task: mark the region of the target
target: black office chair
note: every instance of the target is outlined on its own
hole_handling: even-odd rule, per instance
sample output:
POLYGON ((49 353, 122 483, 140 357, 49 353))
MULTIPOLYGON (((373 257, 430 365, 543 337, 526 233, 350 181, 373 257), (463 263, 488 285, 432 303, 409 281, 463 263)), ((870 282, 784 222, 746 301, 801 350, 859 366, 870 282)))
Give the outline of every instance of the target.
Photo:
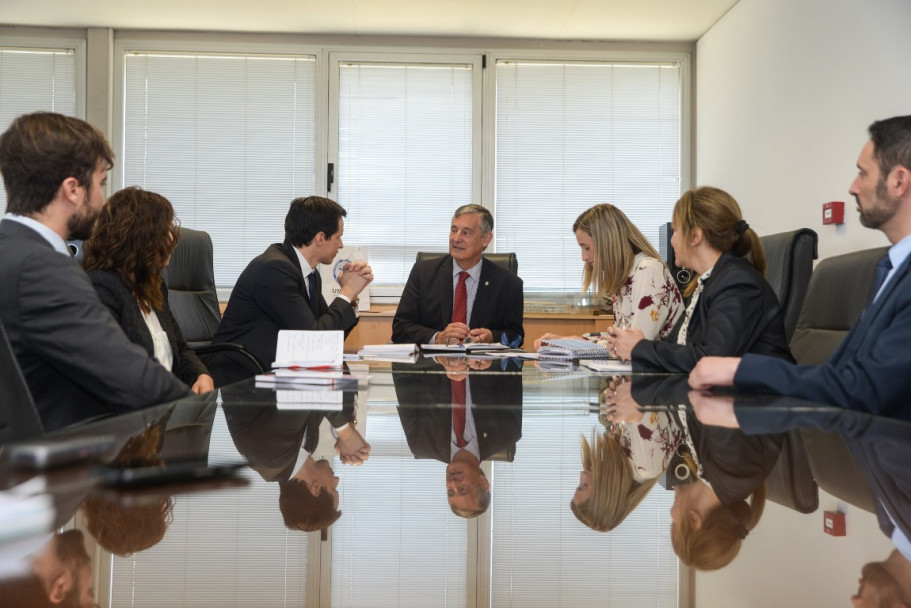
POLYGON ((10 344, 4 327, 0 322, 0 445, 33 439, 44 435, 44 428, 34 402, 10 344))
POLYGON ((881 247, 832 257, 821 261, 813 273, 790 345, 793 357, 800 364, 817 364, 826 362, 836 350, 865 306, 874 280, 876 264, 889 248, 881 247))
MULTIPOLYGON (((518 265, 515 253, 483 253, 484 258, 505 268, 514 274, 517 274, 518 265)), ((416 262, 444 257, 447 253, 421 251, 416 254, 416 262)))
POLYGON ((212 344, 212 339, 221 319, 214 277, 212 240, 207 232, 180 227, 178 244, 171 256, 170 264, 163 275, 169 291, 169 305, 185 339, 207 366, 218 386, 236 379, 265 372, 258 360, 241 345, 232 343, 212 344))
POLYGON ((784 320, 786 338, 789 342, 795 330, 813 268, 813 262, 818 256, 817 250, 818 236, 813 230, 805 228, 797 230, 764 236, 760 238, 766 253, 767 263, 767 280, 777 295, 782 309, 784 320))
MULTIPOLYGON (((839 346, 866 305, 875 275, 876 264, 889 248, 881 247, 828 258, 821 261, 813 272, 790 347, 797 364, 824 364, 839 346)), ((828 493, 868 511, 875 512, 875 500, 865 476, 848 449, 840 435, 818 429, 800 429, 800 434, 815 482, 828 493)))

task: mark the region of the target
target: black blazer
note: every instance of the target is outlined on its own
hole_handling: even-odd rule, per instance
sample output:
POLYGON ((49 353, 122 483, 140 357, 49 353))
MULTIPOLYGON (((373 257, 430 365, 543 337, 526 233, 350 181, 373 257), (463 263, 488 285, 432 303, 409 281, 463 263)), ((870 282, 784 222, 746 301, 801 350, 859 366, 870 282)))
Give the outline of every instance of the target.
POLYGON ((214 343, 228 342, 241 344, 257 358, 265 369, 269 369, 275 359, 278 331, 283 329, 304 330, 344 330, 346 336, 358 322, 353 305, 338 297, 329 306, 321 294, 321 279, 317 272, 316 284, 318 315, 314 315, 309 302, 308 287, 293 246, 287 242, 270 245, 264 253, 252 260, 240 276, 233 290, 219 326, 213 338, 214 343))
POLYGON ((147 355, 143 349, 129 341, 99 298, 86 274, 74 259, 57 251, 35 230, 11 220, 3 220, 0 226, 0 317, 47 431, 99 414, 144 407, 181 398, 191 394, 186 386, 147 355))
MULTIPOLYGON (((393 379, 398 402, 398 412, 409 447, 415 458, 431 458, 444 462, 450 462, 451 452, 452 409, 451 380, 447 377, 442 366, 429 359, 417 365, 428 371, 441 373, 413 373, 413 366, 393 365, 393 379)), ((473 416, 478 438, 480 459, 484 460, 516 444, 521 437, 522 411, 522 377, 520 373, 484 372, 468 372, 466 382, 470 383, 473 416)), ((513 370, 521 369, 513 366, 513 370)))
POLYGON ((747 355, 740 364, 734 380, 738 388, 757 389, 857 410, 892 415, 905 406, 911 393, 911 321, 911 255, 897 269, 874 303, 864 311, 829 361, 820 365, 792 365, 787 362, 747 355))
MULTIPOLYGON (((452 322, 453 292, 453 258, 447 255, 443 257, 417 262, 413 267, 400 300, 392 326, 392 342, 427 344, 435 334, 452 322)), ((504 332, 510 342, 519 337, 519 346, 524 339, 523 320, 524 297, 522 279, 500 266, 485 259, 482 263, 481 273, 469 323, 470 328, 486 328, 492 331, 494 342, 500 342, 504 332)))
POLYGON ((891 538, 896 523, 907 537, 911 538, 911 468, 907 465, 911 459, 911 426, 908 422, 908 411, 903 412, 905 420, 895 420, 847 410, 832 410, 813 411, 801 406, 805 404, 791 400, 786 400, 779 403, 773 402, 777 407, 758 409, 737 409, 737 419, 742 429, 748 433, 782 432, 797 428, 817 428, 839 434, 867 479, 871 491, 875 497, 878 521, 882 532, 891 538), (895 521, 886 514, 886 508, 895 521))
MULTIPOLYGON (((111 270, 92 270, 88 274, 99 297, 117 321, 130 341, 143 347, 150 357, 154 358, 154 347, 151 334, 148 329, 137 301, 119 273, 111 270)), ((181 331, 169 308, 167 287, 162 280, 163 308, 155 313, 168 338, 173 355, 172 366, 172 373, 191 387, 201 374, 208 374, 208 370, 183 338, 181 331)))
POLYGON ((687 416, 687 421, 697 454, 696 456, 703 466, 703 477, 710 482, 713 490, 723 504, 728 505, 747 499, 763 484, 778 461, 784 440, 784 433, 749 435, 738 429, 725 428, 702 425, 691 410, 687 416))
POLYGON ((253 406, 246 404, 232 404, 235 400, 232 388, 222 388, 223 408, 227 425, 235 445, 239 452, 266 481, 286 481, 295 473, 294 468, 302 447, 310 454, 316 449, 319 437, 319 427, 323 418, 328 418, 333 427, 337 428, 354 421, 354 393, 345 392, 342 411, 302 410, 288 410, 267 406, 253 406))
POLYGON ((651 372, 662 371, 684 373, 690 372, 699 359, 705 356, 741 356, 746 353, 757 353, 792 361, 785 336, 783 319, 778 298, 766 281, 748 260, 725 252, 716 263, 712 273, 705 284, 689 325, 686 345, 675 344, 686 315, 681 316, 671 334, 661 341, 641 340, 632 351, 633 370, 637 372, 651 372))

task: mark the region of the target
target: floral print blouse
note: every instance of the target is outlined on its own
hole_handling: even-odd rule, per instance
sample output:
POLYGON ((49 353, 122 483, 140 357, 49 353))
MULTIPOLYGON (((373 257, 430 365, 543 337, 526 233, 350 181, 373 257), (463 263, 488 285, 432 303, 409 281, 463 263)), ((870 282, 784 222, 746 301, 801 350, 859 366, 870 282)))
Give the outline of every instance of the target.
POLYGON ((615 324, 619 326, 639 329, 647 340, 661 339, 670 333, 683 310, 683 299, 666 265, 661 261, 640 252, 635 258, 632 272, 612 300, 615 324))
POLYGON ((637 423, 620 423, 612 431, 629 460, 635 481, 641 482, 656 478, 663 473, 677 448, 684 440, 684 434, 672 416, 665 412, 646 412, 644 418, 637 423))

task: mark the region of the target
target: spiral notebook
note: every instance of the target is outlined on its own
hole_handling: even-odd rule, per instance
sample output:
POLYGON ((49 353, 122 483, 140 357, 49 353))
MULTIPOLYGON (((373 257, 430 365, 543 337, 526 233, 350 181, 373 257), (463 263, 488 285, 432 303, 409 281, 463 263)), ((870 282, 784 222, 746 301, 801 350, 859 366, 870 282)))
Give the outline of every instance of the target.
POLYGON ((582 339, 570 338, 543 340, 538 352, 540 360, 555 359, 569 360, 574 359, 609 359, 612 355, 608 348, 599 344, 582 339))

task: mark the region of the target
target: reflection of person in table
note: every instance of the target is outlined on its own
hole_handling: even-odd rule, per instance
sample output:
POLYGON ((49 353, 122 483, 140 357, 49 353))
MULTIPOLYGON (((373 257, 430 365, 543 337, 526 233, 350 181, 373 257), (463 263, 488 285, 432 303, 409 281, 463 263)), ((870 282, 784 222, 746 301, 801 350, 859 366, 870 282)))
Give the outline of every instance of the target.
POLYGON ((459 516, 469 518, 478 516, 489 508, 491 493, 490 482, 481 468, 481 462, 513 447, 521 437, 522 378, 518 372, 522 364, 514 360, 493 360, 458 357, 440 357, 438 363, 432 359, 425 359, 414 365, 403 366, 393 365, 393 377, 399 404, 398 410, 409 447, 416 458, 431 458, 447 463, 446 474, 447 499, 453 512, 459 516))
POLYGON ((748 435, 737 429, 706 426, 690 411, 681 410, 685 420, 685 440, 694 456, 693 471, 696 480, 692 484, 675 486, 675 498, 671 513, 672 522, 671 539, 675 552, 683 563, 700 570, 716 570, 728 565, 739 553, 743 541, 759 522, 762 516, 766 499, 766 479, 778 460, 784 438, 783 433, 748 435))
POLYGON ((294 530, 311 531, 324 529, 333 524, 341 515, 339 508, 338 479, 329 460, 313 458, 320 436, 319 428, 324 418, 329 418, 336 449, 343 464, 361 465, 369 458, 371 447, 356 429, 354 415, 355 392, 344 392, 342 411, 303 410, 281 410, 274 407, 258 407, 246 405, 231 405, 233 398, 231 389, 222 389, 223 409, 230 433, 238 450, 265 480, 277 482, 279 486, 279 507, 287 527, 294 530))
POLYGON ((767 397, 761 407, 735 408, 735 397, 691 391, 689 397, 698 420, 704 424, 741 429, 747 433, 785 432, 802 428, 818 428, 828 432, 837 432, 843 439, 855 462, 863 472, 875 499, 876 513, 881 531, 891 540, 895 548, 882 562, 871 562, 863 565, 857 593, 851 598, 854 608, 911 606, 911 543, 908 523, 911 518, 911 474, 907 465, 911 452, 911 426, 881 417, 874 417, 854 411, 829 408, 821 410, 803 407, 801 402, 793 399, 767 397))
POLYGON ((650 491, 666 468, 677 447, 682 442, 682 431, 674 418, 667 412, 641 412, 630 394, 629 376, 604 380, 599 399, 601 410, 600 418, 607 428, 601 435, 593 431, 591 443, 582 435, 581 440, 583 469, 580 474, 580 482, 569 505, 577 519, 594 530, 606 532, 621 524, 650 491))

